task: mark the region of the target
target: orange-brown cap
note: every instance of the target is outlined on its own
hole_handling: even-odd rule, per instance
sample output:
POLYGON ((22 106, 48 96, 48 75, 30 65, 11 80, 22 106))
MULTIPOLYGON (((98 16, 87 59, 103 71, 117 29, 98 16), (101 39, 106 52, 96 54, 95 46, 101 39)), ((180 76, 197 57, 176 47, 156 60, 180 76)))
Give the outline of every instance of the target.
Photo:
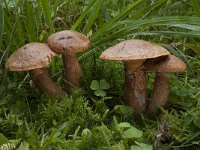
POLYGON ((135 60, 141 60, 150 58, 154 58, 167 55, 171 54, 166 50, 166 49, 162 47, 151 43, 146 41, 140 40, 134 39, 136 40, 127 40, 119 43, 109 48, 102 53, 100 57, 101 59, 112 60, 120 60, 124 61, 135 60))
POLYGON ((25 45, 14 52, 8 59, 5 64, 6 68, 10 70, 11 71, 17 71, 30 70, 38 68, 42 68, 48 65, 51 61, 53 57, 57 55, 57 54, 50 49, 47 44, 41 43, 37 43, 33 42, 25 45))
POLYGON ((144 64, 146 71, 164 72, 184 72, 186 69, 186 65, 182 60, 177 57, 173 55, 169 55, 169 56, 162 58, 164 59, 160 59, 157 61, 153 60, 155 59, 150 59, 145 62, 144 64))
POLYGON ((70 30, 65 30, 53 34, 48 37, 47 42, 50 48, 54 51, 58 53, 67 52, 80 52, 85 50, 88 49, 90 42, 87 36, 84 35, 78 32, 70 30))

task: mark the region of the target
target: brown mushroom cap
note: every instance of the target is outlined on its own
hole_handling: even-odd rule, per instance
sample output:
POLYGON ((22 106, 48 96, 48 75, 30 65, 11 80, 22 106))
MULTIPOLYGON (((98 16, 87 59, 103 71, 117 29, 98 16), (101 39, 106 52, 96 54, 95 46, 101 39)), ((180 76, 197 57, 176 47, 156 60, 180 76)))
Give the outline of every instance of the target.
POLYGON ((173 55, 170 55, 164 58, 162 59, 164 60, 159 59, 158 61, 153 60, 155 59, 150 59, 146 61, 144 65, 145 65, 145 70, 147 71, 164 72, 184 72, 186 69, 186 65, 182 60, 177 57, 173 55))
POLYGON ((161 56, 169 55, 170 54, 166 49, 162 47, 151 43, 146 41, 140 40, 134 39, 136 40, 127 40, 113 46, 109 48, 101 54, 100 58, 102 59, 111 60, 121 60, 125 61, 132 60, 141 60, 151 58, 155 58, 161 56))
POLYGON ((47 44, 34 42, 25 45, 14 52, 13 53, 6 62, 5 67, 11 71, 19 71, 30 70, 38 68, 42 68, 48 65, 51 61, 53 57, 57 55, 57 54, 50 49, 47 44))
POLYGON ((67 52, 80 52, 85 50, 88 49, 90 42, 87 36, 84 35, 78 32, 70 30, 65 30, 53 34, 48 37, 47 41, 50 48, 54 51, 58 53, 67 52))

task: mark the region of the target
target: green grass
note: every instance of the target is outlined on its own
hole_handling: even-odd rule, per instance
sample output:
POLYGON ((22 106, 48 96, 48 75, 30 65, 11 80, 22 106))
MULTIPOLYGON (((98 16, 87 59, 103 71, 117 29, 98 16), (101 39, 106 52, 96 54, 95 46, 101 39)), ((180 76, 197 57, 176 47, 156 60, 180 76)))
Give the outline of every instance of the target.
MULTIPOLYGON (((36 149, 45 150, 49 145, 53 149, 60 150, 68 148, 84 150, 89 149, 113 149, 125 150, 138 145, 138 142, 148 145, 156 146, 160 149, 199 149, 199 119, 200 111, 199 106, 200 90, 199 86, 200 66, 199 58, 200 54, 199 38, 200 32, 200 4, 198 0, 191 1, 187 0, 175 1, 177 0, 158 0, 154 2, 142 0, 129 0, 125 1, 121 0, 116 1, 110 0, 71 0, 61 1, 57 0, 53 1, 41 0, 34 1, 26 0, 17 0, 13 1, 5 0, 1 0, 0 7, 0 68, 3 72, 3 77, 0 77, 0 145, 9 143, 13 146, 29 149, 36 149), (98 58, 102 51, 115 44, 126 39, 142 39, 156 43, 165 47, 173 54, 179 57, 187 63, 189 69, 183 74, 173 74, 170 83, 170 89, 169 106, 165 109, 161 108, 159 115, 152 118, 147 118, 143 116, 138 118, 134 116, 132 110, 124 105, 122 100, 123 96, 124 80, 123 64, 118 62, 103 61, 98 58), (30 85, 30 78, 27 72, 10 72, 5 69, 5 62, 12 52, 26 43, 34 41, 41 42, 46 42, 47 37, 51 34, 64 29, 72 29, 89 35, 91 40, 91 46, 88 51, 78 54, 78 58, 83 70, 84 75, 82 80, 83 88, 74 92, 71 96, 66 98, 54 97, 50 97, 41 93, 34 87, 30 85), (99 80, 104 79, 110 84, 106 97, 113 97, 109 99, 96 96, 89 86, 93 80, 99 80), (136 138, 128 138, 124 135, 125 129, 118 128, 121 122, 128 122, 133 126, 143 131, 143 136, 136 138), (163 136, 164 140, 157 138, 158 133, 163 136), (162 125, 167 122, 166 126, 162 125), (57 17, 61 17, 60 21, 57 17)), ((63 80, 63 65, 60 58, 56 58, 48 68, 49 73, 54 81, 61 87, 65 87, 63 80)), ((148 94, 150 97, 154 78, 154 74, 148 74, 148 94)))

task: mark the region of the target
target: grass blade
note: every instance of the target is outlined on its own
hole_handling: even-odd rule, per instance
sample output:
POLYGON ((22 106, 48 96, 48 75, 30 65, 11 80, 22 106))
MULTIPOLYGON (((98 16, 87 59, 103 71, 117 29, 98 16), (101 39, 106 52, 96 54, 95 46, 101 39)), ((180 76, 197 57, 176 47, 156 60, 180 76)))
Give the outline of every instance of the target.
POLYGON ((105 0, 101 0, 97 1, 97 2, 94 8, 93 7, 93 12, 92 10, 90 17, 89 15, 88 21, 84 27, 83 32, 84 33, 86 33, 84 34, 88 33, 94 23, 96 18, 97 18, 103 4, 105 0))
POLYGON ((105 31, 109 28, 107 27, 110 26, 114 24, 119 21, 120 21, 126 17, 130 12, 140 4, 144 1, 142 0, 137 0, 137 1, 133 3, 128 5, 127 7, 122 10, 120 14, 115 17, 111 19, 110 20, 110 21, 103 25, 99 28, 98 32, 96 32, 93 34, 93 38, 96 37, 100 37, 98 36, 103 35, 102 32, 107 32, 105 31))
POLYGON ((200 11, 199 0, 192 0, 191 3, 192 6, 197 17, 200 17, 200 11))
POLYGON ((45 19, 47 25, 48 23, 48 25, 52 23, 51 10, 50 5, 48 0, 40 0, 40 1, 42 5, 41 4, 43 12, 45 19))
POLYGON ((124 18, 128 15, 129 15, 130 12, 136 7, 144 1, 142 0, 137 0, 137 1, 129 5, 121 11, 121 13, 115 17, 110 20, 110 23, 116 22, 123 19, 124 18))
POLYGON ((0 0, 0 45, 1 45, 3 33, 4 27, 4 13, 3 7, 2 3, 3 5, 2 0, 0 0))
POLYGON ((161 35, 176 36, 182 36, 185 37, 183 36, 198 38, 200 36, 200 32, 187 32, 189 33, 185 32, 181 32, 169 31, 148 31, 146 32, 140 32, 133 34, 136 35, 161 35))
POLYGON ((144 14, 148 14, 147 13, 149 14, 151 10, 152 11, 163 5, 167 0, 160 0, 158 1, 153 3, 153 4, 146 7, 140 10, 136 13, 131 16, 130 18, 133 19, 137 19, 144 16, 144 14))
POLYGON ((27 16, 26 21, 26 28, 28 36, 30 42, 33 41, 37 40, 36 39, 35 23, 35 17, 34 13, 35 14, 33 9, 33 5, 32 2, 26 1, 26 12, 27 16))
POLYGON ((167 17, 163 17, 147 19, 139 20, 125 20, 117 23, 113 26, 107 27, 109 28, 105 31, 107 32, 102 32, 99 37, 92 37, 92 40, 95 46, 98 46, 104 43, 105 44, 117 39, 124 38, 131 35, 176 35, 180 36, 197 37, 199 36, 199 27, 197 26, 200 21, 200 18, 196 17, 191 17, 187 16, 181 17, 183 16, 175 16, 173 17, 169 16, 167 17), (183 31, 178 32, 169 30, 169 34, 168 31, 144 31, 142 32, 139 30, 144 29, 152 26, 156 27, 157 26, 162 26, 173 27, 175 23, 179 25, 176 26, 189 30, 190 28, 191 32, 183 31), (107 36, 102 37, 100 36, 105 35, 107 36), (196 31, 194 32, 192 32, 192 31, 196 31), (190 23, 191 25, 188 24, 190 23))
POLYGON ((81 15, 76 21, 71 28, 72 30, 76 30, 77 27, 81 24, 83 20, 86 16, 91 10, 91 9, 94 5, 96 1, 94 0, 93 0, 84 11, 81 15))

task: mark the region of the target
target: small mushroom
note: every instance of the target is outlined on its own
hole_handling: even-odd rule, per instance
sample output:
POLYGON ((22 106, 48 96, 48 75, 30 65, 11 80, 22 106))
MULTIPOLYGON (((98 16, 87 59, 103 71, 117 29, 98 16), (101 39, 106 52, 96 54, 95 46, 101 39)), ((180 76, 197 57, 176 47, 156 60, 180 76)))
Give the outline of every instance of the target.
POLYGON ((34 83, 38 88, 40 90, 49 94, 61 95, 65 95, 65 93, 52 81, 44 67, 46 67, 51 61, 53 57, 57 55, 57 54, 50 49, 47 44, 33 42, 25 45, 14 52, 8 59, 5 64, 6 68, 10 70, 11 71, 26 71, 28 70, 31 77, 34 83))
POLYGON ((136 113, 143 113, 146 108, 147 103, 146 88, 146 81, 145 72, 143 64, 146 59, 159 57, 162 56, 169 55, 169 52, 164 48, 146 41, 140 40, 127 40, 120 43, 109 48, 102 53, 100 57, 101 59, 110 60, 118 60, 123 61, 125 68, 125 94, 124 99, 127 104, 133 108, 136 113))
POLYGON ((145 62, 145 67, 146 71, 154 71, 156 72, 156 76, 153 90, 152 99, 149 106, 148 111, 151 114, 155 113, 158 107, 163 106, 165 106, 167 102, 169 93, 169 85, 170 73, 177 72, 184 72, 186 69, 186 64, 180 59, 173 55, 169 55, 169 56, 164 57, 161 59, 150 59, 145 62))
POLYGON ((80 65, 76 57, 76 54, 77 52, 81 52, 87 49, 88 49, 90 42, 88 38, 84 35, 78 32, 70 30, 65 30, 53 34, 49 36, 47 41, 50 48, 54 51, 58 53, 63 53, 62 57, 64 65, 65 73, 65 79, 67 83, 67 92, 70 94, 72 90, 76 87, 80 87, 80 78, 82 77, 82 73, 80 65))

